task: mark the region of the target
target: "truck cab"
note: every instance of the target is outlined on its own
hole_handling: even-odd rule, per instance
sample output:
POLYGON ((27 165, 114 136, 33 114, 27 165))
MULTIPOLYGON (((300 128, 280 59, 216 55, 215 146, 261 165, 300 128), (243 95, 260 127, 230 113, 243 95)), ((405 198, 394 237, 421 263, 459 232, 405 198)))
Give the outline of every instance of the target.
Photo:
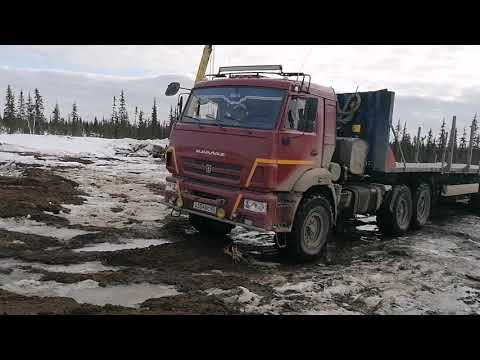
POLYGON ((171 175, 167 180, 165 199, 167 203, 195 215, 222 221, 230 225, 236 224, 250 228, 264 231, 287 232, 292 228, 294 211, 301 197, 292 192, 302 175, 312 169, 324 169, 324 175, 329 176, 329 167, 335 146, 336 98, 333 89, 285 77, 275 79, 263 77, 259 74, 222 77, 197 83, 190 94, 180 117, 173 127, 166 159, 166 166, 171 175))

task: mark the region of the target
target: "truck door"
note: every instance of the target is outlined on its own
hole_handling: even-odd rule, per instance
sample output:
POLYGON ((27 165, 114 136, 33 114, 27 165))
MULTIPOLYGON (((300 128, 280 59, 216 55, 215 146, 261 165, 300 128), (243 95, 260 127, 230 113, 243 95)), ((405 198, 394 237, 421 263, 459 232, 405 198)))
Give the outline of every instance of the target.
POLYGON ((309 168, 320 166, 322 157, 322 144, 324 108, 323 99, 309 95, 295 95, 290 97, 287 107, 287 111, 280 127, 277 148, 277 159, 279 160, 277 172, 277 178, 280 188, 288 189, 292 185, 291 182, 296 180, 300 174, 309 168))

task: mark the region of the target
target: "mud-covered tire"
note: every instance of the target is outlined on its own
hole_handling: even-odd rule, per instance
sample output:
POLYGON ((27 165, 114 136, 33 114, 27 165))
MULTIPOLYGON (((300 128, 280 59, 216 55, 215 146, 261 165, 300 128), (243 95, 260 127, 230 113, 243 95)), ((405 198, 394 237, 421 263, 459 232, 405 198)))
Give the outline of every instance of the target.
POLYGON ((419 229, 426 224, 429 218, 431 209, 432 195, 430 187, 427 183, 420 183, 413 191, 413 209, 412 220, 411 225, 412 229, 419 229))
POLYGON ((297 210, 291 232, 287 234, 287 244, 286 248, 283 252, 287 253, 293 260, 301 262, 312 260, 318 257, 321 253, 327 241, 328 234, 332 226, 332 209, 329 201, 320 195, 314 195, 304 199, 297 210))
POLYGON ((388 193, 380 209, 377 213, 377 224, 380 230, 384 235, 393 236, 401 235, 408 231, 410 226, 413 213, 413 201, 410 189, 404 185, 397 185, 388 193))
POLYGON ((207 235, 218 237, 224 236, 231 232, 234 226, 229 224, 224 223, 197 215, 193 214, 189 214, 189 220, 192 226, 199 232, 203 235, 209 236, 207 235))

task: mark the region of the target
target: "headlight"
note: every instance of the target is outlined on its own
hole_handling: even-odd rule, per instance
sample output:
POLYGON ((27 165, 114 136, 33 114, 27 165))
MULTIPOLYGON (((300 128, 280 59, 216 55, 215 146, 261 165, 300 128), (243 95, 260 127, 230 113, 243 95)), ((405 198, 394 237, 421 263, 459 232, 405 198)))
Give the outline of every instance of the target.
POLYGON ((166 180, 165 191, 174 192, 178 191, 177 190, 177 184, 175 182, 171 182, 167 181, 166 180))
POLYGON ((262 202, 246 199, 244 201, 244 209, 254 212, 261 213, 266 213, 267 211, 267 204, 266 202, 262 202))

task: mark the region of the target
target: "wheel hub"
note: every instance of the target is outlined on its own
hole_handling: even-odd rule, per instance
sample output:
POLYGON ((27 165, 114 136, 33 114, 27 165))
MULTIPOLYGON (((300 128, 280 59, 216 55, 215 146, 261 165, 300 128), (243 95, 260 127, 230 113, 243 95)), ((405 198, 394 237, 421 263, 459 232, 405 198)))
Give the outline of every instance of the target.
POLYGON ((428 218, 428 205, 429 207, 428 195, 424 192, 422 192, 419 197, 418 199, 417 206, 417 216, 420 220, 424 220, 427 216, 428 218))
POLYGON ((403 197, 402 196, 399 200, 398 206, 397 209, 397 217, 399 224, 404 225, 407 223, 408 219, 408 205, 406 199, 403 197))
POLYGON ((304 241, 306 246, 310 248, 316 248, 320 243, 321 224, 321 220, 319 215, 313 212, 307 219, 305 223, 304 234, 304 241))

